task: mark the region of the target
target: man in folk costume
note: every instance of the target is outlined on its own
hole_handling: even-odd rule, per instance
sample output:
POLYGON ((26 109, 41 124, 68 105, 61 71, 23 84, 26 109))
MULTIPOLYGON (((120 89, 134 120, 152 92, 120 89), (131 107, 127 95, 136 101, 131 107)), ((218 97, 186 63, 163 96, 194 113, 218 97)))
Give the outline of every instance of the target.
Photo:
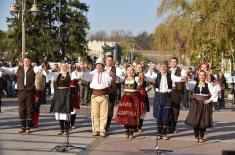
POLYGON ((172 90, 172 82, 179 82, 183 80, 185 80, 186 77, 178 77, 168 71, 168 62, 166 61, 162 61, 160 67, 160 72, 158 73, 156 81, 154 81, 155 87, 155 97, 153 107, 153 117, 157 119, 158 133, 158 139, 168 140, 167 133, 167 126, 170 120, 171 104, 171 98, 170 94, 172 90))
POLYGON ((96 70, 93 71, 88 74, 84 75, 82 73, 79 77, 87 81, 90 81, 90 88, 92 89, 91 104, 91 112, 92 124, 92 128, 93 136, 97 136, 99 135, 103 137, 107 136, 106 135, 106 127, 108 115, 108 106, 109 102, 108 95, 108 89, 112 80, 112 79, 109 74, 105 71, 104 70, 104 59, 103 57, 99 57, 96 62, 96 70))
POLYGON ((106 57, 106 62, 105 71, 109 74, 110 78, 112 78, 111 84, 109 88, 108 87, 109 93, 108 115, 106 129, 108 132, 110 129, 110 125, 112 120, 114 109, 116 94, 116 68, 117 67, 113 66, 113 56, 110 54, 109 53, 106 57))
MULTIPOLYGON (((171 100, 172 104, 171 121, 169 123, 169 133, 176 133, 176 127, 180 110, 181 96, 181 92, 183 91, 184 87, 184 83, 182 82, 172 82, 171 100)), ((171 57, 170 64, 171 68, 170 69, 171 74, 177 76, 187 76, 185 70, 182 69, 177 66, 178 64, 178 58, 174 57, 172 59, 171 57)))
POLYGON ((7 74, 12 74, 17 75, 17 81, 18 95, 19 109, 19 113, 21 124, 21 129, 17 132, 20 133, 30 133, 31 131, 32 121, 33 115, 33 111, 35 96, 35 73, 39 72, 38 71, 38 67, 32 67, 31 64, 31 60, 29 57, 25 57, 23 60, 23 64, 22 66, 12 67, 1 67, 0 70, 1 71, 7 74))
POLYGON ((137 64, 136 67, 136 76, 138 80, 137 85, 137 95, 140 101, 140 110, 143 114, 141 115, 139 119, 140 119, 139 121, 140 123, 138 127, 137 127, 139 132, 143 132, 142 127, 146 113, 150 111, 149 101, 148 99, 148 95, 146 89, 147 84, 144 73, 143 72, 143 66, 141 64, 137 64))
MULTIPOLYGON (((46 73, 41 70, 40 71, 36 73, 35 80, 35 101, 34 112, 33 119, 32 124, 33 122, 33 127, 37 128, 38 127, 38 123, 40 110, 40 106, 42 102, 43 89, 44 90, 46 86, 46 73)), ((42 68, 46 68, 44 63, 43 65, 42 63, 42 68)))

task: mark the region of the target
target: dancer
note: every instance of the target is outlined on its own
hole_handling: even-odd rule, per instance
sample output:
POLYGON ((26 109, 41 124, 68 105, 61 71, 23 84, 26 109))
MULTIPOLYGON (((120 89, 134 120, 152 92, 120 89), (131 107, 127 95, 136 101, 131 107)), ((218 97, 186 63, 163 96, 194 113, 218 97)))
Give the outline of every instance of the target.
POLYGON ((199 71, 198 79, 199 81, 192 83, 194 82, 189 83, 190 87, 193 89, 193 93, 190 106, 188 115, 186 120, 185 123, 193 127, 196 142, 202 143, 204 142, 203 138, 206 130, 206 128, 212 127, 213 124, 212 119, 212 101, 217 103, 218 96, 217 92, 216 92, 211 83, 207 83, 206 80, 206 73, 204 70, 200 70, 202 71, 199 71))
POLYGON ((138 98, 139 96, 140 104, 140 111, 144 111, 142 115, 141 115, 139 119, 140 119, 139 122, 140 123, 138 127, 137 126, 138 132, 143 132, 142 126, 143 126, 144 119, 147 111, 148 113, 150 110, 149 102, 148 97, 148 95, 146 89, 147 84, 145 80, 146 80, 143 72, 143 68, 141 64, 137 64, 136 66, 136 70, 137 82, 138 80, 137 85, 137 93, 136 91, 138 98))
POLYGON ((101 135, 99 136, 105 137, 106 135, 106 128, 108 113, 108 89, 110 85, 112 79, 109 74, 105 71, 104 70, 104 61, 103 57, 99 57, 96 62, 96 70, 92 71, 88 74, 84 75, 83 71, 80 75, 80 78, 87 81, 90 81, 90 88, 92 89, 91 104, 91 108, 92 128, 92 135, 95 136, 101 135))
MULTIPOLYGON (((168 132, 171 133, 176 133, 176 127, 180 111, 181 95, 182 90, 183 92, 184 87, 184 83, 180 82, 172 82, 171 100, 172 104, 171 117, 171 121, 169 123, 169 127, 168 132)), ((172 59, 171 57, 170 64, 171 68, 170 69, 171 74, 178 76, 186 76, 186 74, 185 70, 182 69, 177 66, 178 64, 178 58, 174 57, 172 59)))
POLYGON ((72 111, 71 96, 70 91, 71 79, 69 73, 68 71, 67 73, 68 65, 68 64, 64 62, 61 62, 60 67, 60 71, 57 75, 55 94, 54 95, 51 104, 50 112, 55 112, 55 116, 56 120, 59 120, 60 128, 60 132, 59 130, 58 135, 63 135, 68 136, 69 132, 69 125, 70 115, 72 111))
POLYGON ((134 128, 140 124, 139 120, 140 116, 144 113, 144 111, 140 111, 140 103, 136 93, 137 89, 137 84, 138 80, 134 75, 134 69, 132 66, 128 66, 127 69, 127 75, 124 80, 124 92, 123 96, 122 96, 119 104, 118 107, 115 120, 116 124, 122 125, 126 128, 126 132, 127 138, 132 139, 134 138, 133 131, 134 128))
POLYGON ((116 86, 116 68, 117 67, 113 66, 113 56, 111 55, 107 55, 106 58, 106 64, 105 69, 108 74, 109 74, 111 79, 112 79, 110 85, 108 92, 109 92, 109 97, 108 112, 108 116, 107 120, 106 131, 110 131, 110 127, 113 116, 114 107, 115 103, 117 89, 116 86))
POLYGON ((33 109, 35 98, 35 73, 37 73, 40 67, 32 67, 31 64, 31 59, 28 57, 24 57, 23 60, 23 65, 20 65, 16 67, 0 67, 0 71, 5 72, 3 73, 17 75, 17 81, 19 109, 19 113, 21 125, 21 129, 17 132, 20 133, 24 133, 28 134, 32 132, 31 130, 32 124, 33 113, 33 109))
POLYGON ((158 133, 158 139, 168 140, 167 131, 167 127, 169 123, 170 119, 170 115, 172 104, 171 106, 171 101, 170 94, 172 90, 172 82, 180 82, 187 79, 185 78, 187 77, 179 77, 172 74, 168 71, 168 62, 166 61, 164 61, 160 63, 160 73, 158 73, 156 81, 154 82, 155 84, 155 92, 156 90, 155 97, 153 107, 153 117, 157 119, 158 133))

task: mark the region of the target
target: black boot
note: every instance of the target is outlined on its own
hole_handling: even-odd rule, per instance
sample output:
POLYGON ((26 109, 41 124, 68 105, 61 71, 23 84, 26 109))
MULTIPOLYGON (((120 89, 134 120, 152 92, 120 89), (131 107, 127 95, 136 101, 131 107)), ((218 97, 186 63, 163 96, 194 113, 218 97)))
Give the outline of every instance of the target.
POLYGON ((199 142, 201 143, 205 142, 203 140, 206 129, 204 128, 200 128, 199 131, 199 142))
POLYGON ((59 131, 58 135, 62 135, 64 132, 64 121, 63 120, 59 120, 60 127, 60 131, 59 131))
POLYGON ((112 117, 110 116, 108 116, 107 121, 106 127, 106 131, 110 131, 110 127, 112 119, 112 117))
POLYGON ((200 141, 199 140, 199 129, 198 128, 194 128, 194 133, 196 142, 200 141))
POLYGON ((76 114, 72 114, 71 116, 71 120, 70 125, 72 129, 75 128, 74 123, 75 125, 76 114))
POLYGON ((143 122, 145 120, 141 119, 139 121, 140 123, 138 127, 138 130, 139 132, 143 132, 142 128, 143 122))

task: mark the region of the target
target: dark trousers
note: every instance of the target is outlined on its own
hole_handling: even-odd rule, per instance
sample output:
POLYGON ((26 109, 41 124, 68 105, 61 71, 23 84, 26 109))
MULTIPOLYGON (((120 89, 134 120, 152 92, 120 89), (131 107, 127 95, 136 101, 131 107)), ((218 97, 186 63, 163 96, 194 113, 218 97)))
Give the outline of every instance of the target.
POLYGON ((108 111, 108 115, 107 120, 106 129, 109 128, 111 123, 114 111, 114 109, 116 94, 114 93, 110 93, 109 96, 108 111))
POLYGON ((121 98, 121 83, 116 83, 117 92, 116 97, 116 101, 119 102, 121 98))
MULTIPOLYGON (((170 105, 170 94, 168 93, 156 93, 155 96, 153 107, 153 117, 157 119, 158 129, 160 134, 162 134, 163 127, 165 129, 166 129, 170 119, 171 106, 170 105)), ((165 130, 164 131, 165 133, 165 130)))
POLYGON ((180 111, 181 94, 181 91, 180 90, 172 89, 171 96, 172 109, 171 114, 171 120, 169 126, 170 130, 174 131, 176 130, 176 126, 177 124, 178 118, 180 111))
POLYGON ((19 90, 18 93, 19 110, 19 114, 21 122, 22 128, 30 128, 31 126, 33 116, 34 106, 35 94, 33 90, 19 90))

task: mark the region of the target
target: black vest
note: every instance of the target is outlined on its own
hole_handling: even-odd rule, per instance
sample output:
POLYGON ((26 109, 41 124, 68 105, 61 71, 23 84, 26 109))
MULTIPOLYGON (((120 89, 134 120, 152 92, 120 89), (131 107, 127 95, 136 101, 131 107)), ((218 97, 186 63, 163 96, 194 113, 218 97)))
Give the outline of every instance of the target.
MULTIPOLYGON (((210 91, 209 90, 208 85, 209 84, 205 83, 205 87, 202 87, 201 94, 208 95, 210 95, 210 91)), ((194 93, 196 94, 200 94, 200 87, 198 87, 199 83, 197 82, 194 89, 194 93)))
MULTIPOLYGON (((161 78, 162 76, 160 72, 159 74, 158 72, 157 77, 155 85, 155 88, 159 88, 160 86, 161 78)), ((169 73, 167 73, 167 79, 168 89, 172 89, 172 85, 171 74, 169 73)))

